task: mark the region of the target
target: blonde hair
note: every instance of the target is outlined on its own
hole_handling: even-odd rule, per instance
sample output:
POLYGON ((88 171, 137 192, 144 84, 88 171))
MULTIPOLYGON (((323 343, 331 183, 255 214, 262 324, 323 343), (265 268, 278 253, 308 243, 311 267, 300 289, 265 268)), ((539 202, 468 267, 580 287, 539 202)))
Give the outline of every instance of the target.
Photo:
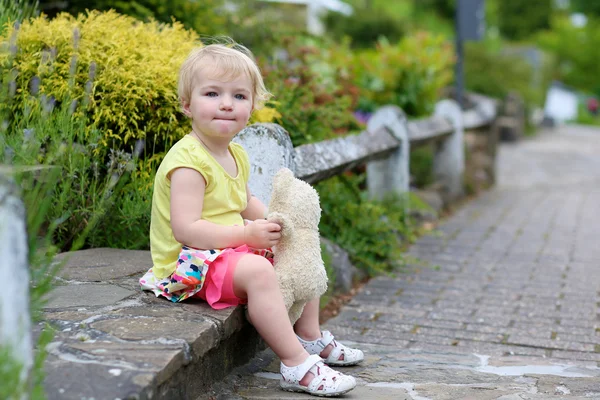
POLYGON ((178 84, 178 95, 181 102, 189 103, 191 95, 194 77, 199 71, 207 67, 211 67, 211 73, 218 75, 214 78, 221 79, 235 79, 244 74, 251 79, 253 92, 252 94, 254 111, 260 109, 264 104, 272 95, 266 88, 259 68, 250 50, 228 38, 228 44, 211 44, 193 50, 188 56, 180 68, 178 84))

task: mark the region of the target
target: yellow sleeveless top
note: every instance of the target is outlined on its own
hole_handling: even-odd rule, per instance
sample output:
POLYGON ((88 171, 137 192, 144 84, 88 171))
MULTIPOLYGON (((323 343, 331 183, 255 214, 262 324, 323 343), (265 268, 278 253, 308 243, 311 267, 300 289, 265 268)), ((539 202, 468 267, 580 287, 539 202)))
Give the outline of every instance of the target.
POLYGON ((191 168, 201 173, 206 182, 206 187, 202 211, 202 219, 218 224, 230 226, 244 224, 240 213, 247 208, 247 197, 246 186, 248 181, 250 166, 248 156, 242 146, 236 143, 230 143, 229 150, 237 165, 238 173, 236 177, 230 176, 205 148, 192 136, 186 135, 175 144, 168 152, 159 167, 155 177, 152 202, 150 234, 150 244, 153 263, 152 271, 157 278, 162 279, 172 274, 176 268, 176 264, 182 245, 175 240, 170 222, 170 177, 173 171, 178 168, 191 168))

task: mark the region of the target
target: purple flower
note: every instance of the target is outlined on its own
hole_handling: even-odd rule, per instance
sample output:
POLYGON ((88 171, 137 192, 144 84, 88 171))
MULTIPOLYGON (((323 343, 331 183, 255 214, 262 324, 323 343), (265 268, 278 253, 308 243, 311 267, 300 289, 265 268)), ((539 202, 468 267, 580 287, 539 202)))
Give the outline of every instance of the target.
POLYGON ((70 76, 74 77, 76 73, 77 65, 77 55, 73 55, 71 60, 70 67, 70 76))
POLYGON ((136 142, 133 154, 134 159, 135 158, 139 158, 145 147, 145 140, 141 139, 140 139, 136 141, 136 142))
POLYGON ((40 85, 40 79, 38 76, 34 76, 31 80, 30 85, 30 93, 34 96, 36 96, 38 94, 40 85))
POLYGON ((372 115, 372 113, 359 110, 358 110, 353 113, 357 121, 363 124, 367 124, 368 121, 372 115))
POLYGON ((96 74, 97 64, 93 61, 92 61, 89 68, 89 80, 94 80, 96 74))
POLYGON ((73 45, 75 50, 79 49, 78 48, 79 43, 81 35, 80 36, 80 32, 78 28, 75 28, 73 31, 73 45))

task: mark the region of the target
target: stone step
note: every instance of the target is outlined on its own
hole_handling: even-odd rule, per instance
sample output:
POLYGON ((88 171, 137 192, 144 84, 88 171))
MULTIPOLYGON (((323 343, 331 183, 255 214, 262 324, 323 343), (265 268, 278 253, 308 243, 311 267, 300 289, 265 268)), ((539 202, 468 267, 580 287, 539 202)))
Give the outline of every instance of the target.
POLYGON ((93 399, 166 399, 178 398, 193 399, 204 393, 210 385, 226 376, 234 367, 244 364, 264 346, 256 331, 246 320, 243 306, 219 311, 213 310, 201 300, 188 299, 185 303, 173 303, 140 290, 138 280, 152 264, 149 251, 141 251, 98 248, 58 255, 58 259, 65 259, 65 264, 56 280, 58 286, 52 291, 44 310, 44 320, 56 329, 56 333, 48 348, 48 356, 45 363, 45 388, 48 400, 93 399))

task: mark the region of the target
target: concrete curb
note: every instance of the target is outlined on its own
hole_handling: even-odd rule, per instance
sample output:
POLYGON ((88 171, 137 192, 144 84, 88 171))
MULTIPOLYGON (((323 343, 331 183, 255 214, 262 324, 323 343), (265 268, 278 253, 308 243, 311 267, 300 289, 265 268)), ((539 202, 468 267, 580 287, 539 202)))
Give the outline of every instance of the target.
POLYGON ((151 263, 149 252, 100 248, 59 255, 68 259, 57 280, 58 284, 44 310, 44 319, 58 331, 49 347, 45 367, 46 372, 45 389, 49 400, 88 399, 130 399, 197 398, 213 383, 223 378, 235 367, 245 363, 265 346, 252 326, 246 321, 243 307, 214 311, 202 301, 189 300, 182 304, 174 304, 139 289, 138 279, 151 263))

